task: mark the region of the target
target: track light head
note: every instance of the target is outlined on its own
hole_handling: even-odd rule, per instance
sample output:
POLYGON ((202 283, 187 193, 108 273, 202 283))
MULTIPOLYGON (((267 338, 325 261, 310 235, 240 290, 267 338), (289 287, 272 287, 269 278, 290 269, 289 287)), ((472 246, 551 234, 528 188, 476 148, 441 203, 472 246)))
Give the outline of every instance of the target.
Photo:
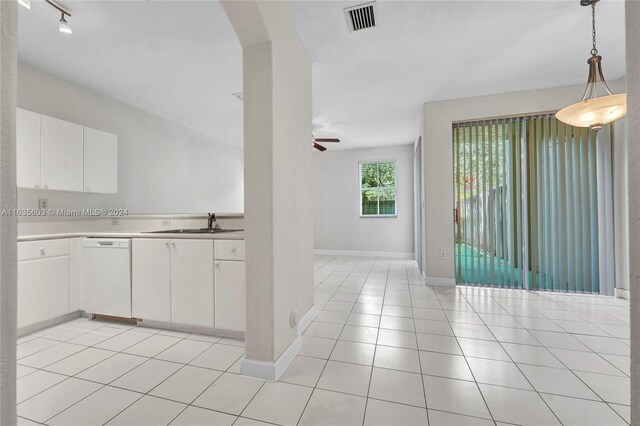
POLYGON ((72 30, 65 18, 65 14, 63 11, 61 14, 61 18, 59 24, 59 31, 64 34, 72 34, 72 30))

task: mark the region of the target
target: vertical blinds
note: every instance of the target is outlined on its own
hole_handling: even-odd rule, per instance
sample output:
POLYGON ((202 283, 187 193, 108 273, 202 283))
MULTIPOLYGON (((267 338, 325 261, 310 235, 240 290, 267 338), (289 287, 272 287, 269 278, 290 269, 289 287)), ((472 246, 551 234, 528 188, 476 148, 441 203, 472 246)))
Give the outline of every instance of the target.
POLYGON ((462 284, 561 291, 598 293, 602 277, 607 281, 607 294, 612 271, 612 257, 607 244, 599 244, 609 240, 612 233, 610 200, 611 194, 610 162, 610 142, 613 130, 609 125, 598 133, 600 141, 596 140, 596 134, 587 129, 571 127, 555 119, 552 114, 453 124, 455 215, 455 249, 456 281, 462 284))
POLYGON ((519 214, 521 207, 517 201, 521 192, 521 165, 519 161, 521 147, 519 142, 522 130, 517 119, 505 119, 454 125, 454 159, 456 202, 456 236, 456 282, 480 285, 494 285, 502 287, 522 287, 522 252, 519 248, 523 237, 521 230, 522 223, 519 214))

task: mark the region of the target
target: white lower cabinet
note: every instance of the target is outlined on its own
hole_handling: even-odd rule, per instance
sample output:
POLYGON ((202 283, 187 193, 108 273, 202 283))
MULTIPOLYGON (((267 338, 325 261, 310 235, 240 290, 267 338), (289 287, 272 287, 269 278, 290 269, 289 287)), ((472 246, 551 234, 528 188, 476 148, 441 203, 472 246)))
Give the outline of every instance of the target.
POLYGON ((134 238, 132 242, 132 317, 144 320, 152 320, 187 325, 201 326, 234 331, 245 331, 245 281, 244 240, 215 240, 215 251, 213 240, 201 239, 178 239, 134 238))
POLYGON ((85 309, 85 291, 84 270, 83 247, 84 236, 79 238, 73 238, 69 239, 70 251, 70 311, 72 312, 85 309))
POLYGON ((137 238, 133 240, 132 255, 132 317, 142 319, 210 327, 214 327, 214 288, 213 265, 213 240, 167 239, 141 239, 137 238))
POLYGON ((171 263, 170 240, 160 239, 133 239, 132 244, 132 316, 136 318, 167 322, 171 322, 171 263))
POLYGON ((245 292, 245 261, 235 261, 215 260, 215 324, 216 328, 220 329, 245 332, 246 301, 245 292))
POLYGON ((70 299, 70 255, 68 239, 22 242, 18 243, 18 310, 17 315, 18 329, 62 316, 71 312, 70 299))
POLYGON ((213 264, 213 240, 194 240, 178 239, 171 241, 171 320, 175 323, 214 327, 214 287, 213 264))

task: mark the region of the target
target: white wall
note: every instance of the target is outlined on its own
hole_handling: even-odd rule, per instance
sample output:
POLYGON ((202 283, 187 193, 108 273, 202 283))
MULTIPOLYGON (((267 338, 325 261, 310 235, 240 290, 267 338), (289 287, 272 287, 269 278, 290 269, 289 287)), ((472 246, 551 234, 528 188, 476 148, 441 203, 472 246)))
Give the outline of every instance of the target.
POLYGON ((631 424, 636 425, 640 424, 640 327, 640 298, 638 293, 640 284, 640 264, 638 257, 640 250, 640 192, 637 188, 640 184, 640 77, 640 13, 640 2, 627 0, 626 5, 626 61, 628 80, 627 92, 628 100, 628 134, 629 138, 628 151, 628 186, 633 189, 629 194, 628 212, 629 216, 629 228, 628 232, 630 252, 633 256, 629 269, 631 312, 630 322, 631 328, 630 336, 631 340, 631 399, 631 424))
MULTIPOLYGON (((17 255, 16 234, 17 226, 16 217, 3 214, 0 218, 0 425, 16 425, 16 383, 17 279, 17 255)), ((10 210, 16 208, 16 175, 15 164, 16 152, 15 145, 17 46, 18 4, 12 1, 1 1, 0 6, 0 179, 0 208, 10 210)))
MULTIPOLYGON (((450 284, 454 284, 453 228, 452 211, 454 199, 453 186, 452 123, 457 121, 558 110, 581 99, 585 85, 577 85, 453 100, 429 103, 425 103, 423 121, 423 157, 424 187, 423 191, 425 204, 424 223, 424 235, 426 246, 423 256, 424 275, 434 280, 443 280, 450 284), (442 259, 438 253, 442 250, 447 252, 446 258, 442 259)), ((619 234, 620 228, 616 227, 617 250, 616 257, 621 260, 625 254, 620 252, 625 246, 624 237, 619 234)), ((608 83, 612 90, 617 93, 624 92, 625 88, 624 78, 608 83)), ((619 120, 616 124, 616 137, 624 138, 625 132, 624 120, 619 120)), ((614 181, 619 182, 625 179, 622 170, 614 168, 614 181)), ((626 219, 617 206, 613 206, 616 210, 616 220, 622 222, 626 219)), ((615 188, 618 193, 613 200, 621 200, 625 195, 618 192, 623 189, 615 188)), ((617 152, 614 165, 623 160, 617 152)))
POLYGON ((338 250, 399 253, 409 256, 414 252, 414 181, 413 172, 414 148, 412 144, 392 147, 318 152, 313 154, 314 217, 314 249, 319 250, 338 250), (397 218, 360 218, 359 172, 359 162, 381 160, 396 160, 397 218))
POLYGON ((18 71, 18 107, 107 131, 118 135, 118 195, 63 194, 51 191, 19 190, 18 199, 20 207, 37 207, 37 198, 48 198, 50 208, 69 207, 70 201, 76 208, 102 206, 108 208, 128 208, 131 213, 189 213, 213 211, 230 212, 243 212, 243 156, 242 151, 196 133, 186 128, 84 88, 24 64, 20 64, 18 71))

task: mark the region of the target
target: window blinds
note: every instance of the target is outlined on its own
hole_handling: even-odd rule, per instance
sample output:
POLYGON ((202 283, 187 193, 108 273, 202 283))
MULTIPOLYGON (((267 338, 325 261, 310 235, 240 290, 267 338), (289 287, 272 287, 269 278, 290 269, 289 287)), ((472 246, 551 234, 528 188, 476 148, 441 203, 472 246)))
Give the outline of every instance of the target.
POLYGON ((453 124, 455 220, 455 262, 457 282, 462 284, 558 291, 599 293, 601 280, 607 281, 603 292, 608 294, 613 279, 610 144, 613 130, 609 125, 596 134, 586 129, 567 126, 552 115, 528 116, 453 124))

